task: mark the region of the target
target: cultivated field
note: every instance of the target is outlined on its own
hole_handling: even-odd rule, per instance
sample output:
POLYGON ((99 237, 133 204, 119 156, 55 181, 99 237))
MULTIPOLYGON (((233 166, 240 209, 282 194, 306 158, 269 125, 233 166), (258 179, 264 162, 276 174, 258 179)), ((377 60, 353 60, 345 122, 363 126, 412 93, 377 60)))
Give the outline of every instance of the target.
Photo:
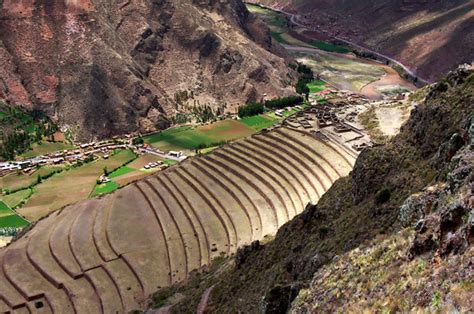
MULTIPOLYGON (((122 313, 138 308, 151 292, 182 280, 192 271, 210 263, 214 258, 235 253, 238 247, 276 232, 278 228, 304 209, 308 202, 316 202, 339 177, 348 175, 356 158, 341 147, 318 139, 309 133, 285 128, 278 128, 270 132, 266 132, 233 142, 206 155, 189 159, 179 165, 157 173, 104 196, 68 206, 41 220, 21 238, 0 251, 0 312, 9 311, 13 308, 27 311, 41 305, 45 312, 122 313)), ((55 183, 57 193, 73 192, 65 181, 55 183)), ((79 174, 74 180, 75 191, 80 178, 79 174)), ((132 174, 125 167, 122 175, 132 174)))
POLYGON ((243 120, 224 120, 205 125, 195 127, 189 126, 184 126, 168 129, 156 134, 145 137, 145 142, 163 151, 178 150, 188 150, 193 151, 200 148, 218 146, 223 143, 234 140, 247 137, 261 130, 269 127, 280 121, 276 118, 269 115, 260 115, 241 119, 243 120))
POLYGON ((80 167, 61 172, 44 181, 35 187, 35 192, 26 203, 23 207, 17 210, 22 215, 31 221, 35 221, 51 212, 64 206, 82 200, 87 199, 94 187, 99 176, 102 174, 105 167, 110 170, 116 169, 125 163, 135 158, 135 154, 128 150, 124 150, 113 155, 108 159, 100 159, 84 165, 80 167))
POLYGON ((2 201, 0 201, 0 229, 5 228, 18 228, 23 227, 29 224, 29 222, 24 219, 20 216, 2 201))

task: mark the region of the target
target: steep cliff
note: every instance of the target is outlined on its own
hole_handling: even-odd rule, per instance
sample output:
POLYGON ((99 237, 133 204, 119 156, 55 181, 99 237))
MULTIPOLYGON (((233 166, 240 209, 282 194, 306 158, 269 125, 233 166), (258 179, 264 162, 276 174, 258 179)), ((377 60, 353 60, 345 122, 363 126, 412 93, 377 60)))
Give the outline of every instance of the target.
POLYGON ((179 292, 184 301, 172 307, 175 312, 192 312, 199 304, 211 312, 248 312, 283 313, 291 309, 296 312, 325 312, 343 308, 409 311, 415 309, 466 309, 472 306, 472 297, 462 298, 469 289, 469 275, 472 271, 472 246, 473 242, 472 209, 474 116, 474 74, 472 69, 464 68, 452 73, 443 81, 432 86, 426 100, 415 108, 400 134, 388 144, 363 151, 356 162, 355 168, 348 177, 339 179, 315 206, 308 206, 304 212, 282 227, 274 239, 267 244, 255 243, 238 251, 235 258, 198 276, 188 284, 158 292, 153 299, 155 305, 161 305, 173 299, 167 298, 179 292), (417 266, 423 262, 423 269, 415 274, 417 266), (409 273, 416 277, 400 276, 409 273))
POLYGON ((273 43, 269 33, 258 20, 251 16, 241 1, 173 1, 65 0, 43 1, 36 0, 18 1, 5 0, 0 2, 0 97, 12 105, 43 111, 64 127, 68 128, 80 139, 99 138, 136 131, 144 132, 169 127, 169 118, 177 113, 188 110, 190 106, 227 104, 227 108, 260 98, 264 94, 275 96, 289 93, 292 79, 286 68, 283 50, 273 43), (189 96, 178 104, 176 96, 185 92, 189 96))

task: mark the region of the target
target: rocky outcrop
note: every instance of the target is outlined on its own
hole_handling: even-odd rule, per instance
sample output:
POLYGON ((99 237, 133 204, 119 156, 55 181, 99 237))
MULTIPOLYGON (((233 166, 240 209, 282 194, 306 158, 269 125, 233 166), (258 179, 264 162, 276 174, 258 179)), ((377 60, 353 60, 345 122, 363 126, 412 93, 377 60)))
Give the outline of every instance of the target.
POLYGON ((290 93, 292 78, 286 67, 281 50, 272 40, 267 29, 247 11, 241 1, 147 1, 143 2, 107 0, 53 1, 6 1, 0 3, 0 97, 12 105, 43 111, 63 127, 68 129, 80 139, 101 138, 138 131, 143 132, 166 128, 170 125, 169 118, 179 112, 188 111, 188 106, 228 104, 228 109, 263 95, 276 96, 290 93), (184 91, 194 95, 186 104, 175 104, 175 95, 184 91), (260 73, 255 78, 251 73, 260 73))

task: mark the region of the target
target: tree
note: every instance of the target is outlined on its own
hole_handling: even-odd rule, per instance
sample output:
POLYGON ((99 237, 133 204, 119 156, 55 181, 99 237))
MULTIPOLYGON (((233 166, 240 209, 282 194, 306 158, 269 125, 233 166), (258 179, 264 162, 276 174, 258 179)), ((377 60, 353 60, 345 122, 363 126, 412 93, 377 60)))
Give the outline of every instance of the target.
POLYGON ((107 176, 109 174, 108 171, 107 167, 104 167, 103 170, 104 175, 107 176))

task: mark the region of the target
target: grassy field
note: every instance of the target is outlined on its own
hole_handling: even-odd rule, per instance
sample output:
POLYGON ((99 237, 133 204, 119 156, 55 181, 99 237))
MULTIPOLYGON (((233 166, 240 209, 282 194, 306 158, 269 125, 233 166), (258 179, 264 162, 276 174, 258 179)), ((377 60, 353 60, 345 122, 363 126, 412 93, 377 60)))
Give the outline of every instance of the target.
POLYGON ((32 189, 25 189, 14 193, 6 195, 0 195, 0 201, 2 201, 11 208, 14 208, 21 204, 22 202, 30 197, 32 193, 32 189))
POLYGON ((314 47, 322 50, 331 52, 340 53, 348 53, 351 51, 350 50, 343 46, 334 45, 330 43, 322 41, 312 41, 310 44, 314 47))
POLYGON ((29 224, 29 222, 24 219, 14 212, 11 208, 7 206, 4 202, 0 201, 0 228, 5 228, 12 227, 16 228, 23 227, 29 224))
POLYGON ((91 197, 94 197, 99 196, 104 194, 109 193, 119 188, 120 186, 116 182, 110 181, 112 182, 103 183, 105 184, 96 185, 91 195, 91 197))
POLYGON ((128 162, 136 158, 135 154, 129 150, 122 150, 106 159, 100 159, 84 165, 78 168, 73 168, 53 176, 35 187, 35 192, 22 208, 18 209, 18 212, 29 220, 34 221, 55 210, 72 203, 88 198, 91 192, 94 188, 98 177, 102 174, 105 167, 110 170, 115 169, 128 162))
POLYGON ((315 93, 320 92, 326 89, 326 83, 320 80, 315 80, 307 84, 307 85, 310 91, 310 93, 315 93))
POLYGON ((128 173, 136 171, 136 169, 131 168, 127 166, 124 166, 120 168, 109 174, 109 178, 112 178, 119 177, 128 173))
POLYGON ((44 155, 50 153, 56 152, 68 149, 73 149, 76 147, 75 146, 67 144, 60 142, 42 142, 40 143, 36 143, 32 145, 32 149, 22 154, 21 153, 21 157, 26 158, 30 158, 35 157, 40 155, 44 155))
POLYGON ((255 129, 239 121, 233 120, 223 120, 207 125, 196 127, 184 126, 168 129, 159 133, 144 138, 145 142, 159 149, 167 151, 172 150, 180 150, 184 149, 193 150, 206 146, 215 146, 222 142, 229 141, 248 136, 255 133, 255 129))
POLYGON ((260 131, 266 128, 273 126, 279 120, 266 115, 257 115, 259 116, 246 117, 240 120, 240 122, 252 128, 257 131, 260 131))

